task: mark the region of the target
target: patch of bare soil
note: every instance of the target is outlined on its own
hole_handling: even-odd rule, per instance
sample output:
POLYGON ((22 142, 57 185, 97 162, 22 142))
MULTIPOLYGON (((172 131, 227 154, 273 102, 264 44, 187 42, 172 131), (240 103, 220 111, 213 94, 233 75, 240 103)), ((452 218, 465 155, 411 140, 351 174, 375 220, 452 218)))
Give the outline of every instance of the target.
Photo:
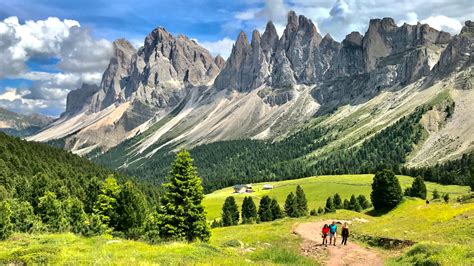
MULTIPOLYGON (((306 256, 311 257, 321 262, 325 265, 331 266, 340 265, 384 265, 383 260, 374 250, 364 247, 352 242, 350 236, 347 245, 340 245, 342 239, 339 235, 337 238, 336 246, 329 245, 326 247, 322 245, 321 229, 325 224, 329 224, 333 221, 320 221, 317 222, 298 224, 294 227, 293 232, 299 235, 303 238, 303 242, 301 248, 302 253, 306 256)), ((342 225, 338 224, 338 228, 342 225)), ((342 223, 345 221, 338 221, 342 223)))

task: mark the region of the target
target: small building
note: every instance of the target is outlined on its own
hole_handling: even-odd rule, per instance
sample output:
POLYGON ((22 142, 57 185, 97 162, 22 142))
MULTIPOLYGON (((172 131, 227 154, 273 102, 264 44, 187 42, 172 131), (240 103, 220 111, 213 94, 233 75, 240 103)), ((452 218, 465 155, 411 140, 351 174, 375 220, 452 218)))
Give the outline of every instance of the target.
POLYGON ((236 185, 232 188, 234 188, 234 193, 241 194, 245 193, 249 193, 254 192, 253 189, 252 185, 248 184, 246 185, 236 185))
POLYGON ((269 190, 273 189, 273 185, 267 184, 266 183, 263 187, 263 190, 269 190))

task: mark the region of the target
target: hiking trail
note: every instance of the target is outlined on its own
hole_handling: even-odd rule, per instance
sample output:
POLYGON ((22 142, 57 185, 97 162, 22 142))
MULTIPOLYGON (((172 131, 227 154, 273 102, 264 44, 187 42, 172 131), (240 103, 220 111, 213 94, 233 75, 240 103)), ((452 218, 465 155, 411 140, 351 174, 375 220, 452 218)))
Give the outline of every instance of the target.
MULTIPOLYGON (((323 265, 331 266, 342 265, 384 265, 383 260, 375 251, 352 242, 353 238, 349 237, 346 247, 340 244, 342 239, 339 232, 342 225, 338 223, 338 231, 336 246, 322 246, 321 229, 324 225, 332 223, 332 220, 328 221, 320 221, 308 223, 296 224, 292 232, 299 235, 303 238, 303 242, 301 248, 302 253, 306 256, 312 257, 323 263, 323 265)), ((345 221, 336 220, 334 221, 344 223, 345 221)), ((347 221, 350 225, 351 222, 347 221)))

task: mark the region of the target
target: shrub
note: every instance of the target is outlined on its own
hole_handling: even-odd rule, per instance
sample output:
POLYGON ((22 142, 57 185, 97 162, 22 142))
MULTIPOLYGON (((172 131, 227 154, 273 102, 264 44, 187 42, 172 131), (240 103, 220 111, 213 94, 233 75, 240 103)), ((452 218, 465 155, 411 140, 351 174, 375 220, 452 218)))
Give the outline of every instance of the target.
POLYGON ((399 181, 395 175, 391 170, 384 170, 377 173, 373 179, 371 196, 371 200, 376 210, 391 209, 398 205, 402 199, 402 190, 399 181))

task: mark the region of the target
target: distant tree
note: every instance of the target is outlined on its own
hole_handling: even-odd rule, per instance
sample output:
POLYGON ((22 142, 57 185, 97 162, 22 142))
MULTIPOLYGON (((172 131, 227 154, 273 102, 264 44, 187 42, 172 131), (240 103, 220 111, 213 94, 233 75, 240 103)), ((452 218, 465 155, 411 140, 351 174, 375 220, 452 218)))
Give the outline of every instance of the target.
POLYGON ((48 231, 53 232, 61 232, 67 230, 69 226, 68 220, 66 219, 64 210, 61 201, 57 199, 55 192, 46 192, 44 196, 39 198, 38 208, 38 212, 40 216, 42 221, 46 226, 48 231))
POLYGON ((440 197, 440 195, 437 189, 434 189, 433 193, 432 191, 432 198, 435 199, 439 199, 440 197))
POLYGON ((225 201, 222 210, 221 219, 223 227, 224 226, 228 226, 237 225, 239 222, 239 218, 240 216, 237 204, 236 203, 234 196, 230 196, 225 199, 225 201))
POLYGON ((160 218, 160 216, 157 211, 151 211, 147 216, 144 223, 144 239, 148 242, 154 244, 159 243, 161 240, 160 233, 159 233, 161 225, 160 218))
POLYGON ((326 202, 325 213, 329 213, 336 212, 336 209, 334 204, 333 201, 332 197, 328 197, 327 201, 326 202))
POLYGON ((352 195, 351 196, 349 203, 349 209, 351 210, 355 210, 355 206, 357 202, 357 199, 354 194, 352 195))
POLYGON ((407 192, 408 196, 421 198, 422 199, 426 199, 427 193, 426 185, 425 184, 423 180, 424 179, 419 176, 414 179, 414 180, 411 187, 408 190, 407 188, 407 192))
POLYGON ((252 197, 245 197, 242 204, 242 209, 241 213, 242 217, 242 223, 245 224, 254 223, 257 221, 258 217, 257 209, 252 197))
POLYGON ((333 201, 336 208, 337 209, 342 209, 343 207, 343 203, 341 198, 339 194, 337 192, 334 196, 333 201))
POLYGON ((221 227, 223 226, 221 220, 215 219, 214 219, 211 224, 211 228, 216 228, 221 227))
POLYGON ((359 203, 362 209, 367 209, 371 207, 371 204, 364 195, 359 195, 357 198, 357 200, 359 203))
POLYGON ((373 180, 372 186, 371 199, 373 205, 375 210, 388 209, 392 209, 400 203, 402 199, 402 190, 399 181, 395 175, 391 170, 382 170, 384 171, 377 172, 373 180))
POLYGON ((285 201, 284 209, 287 216, 290 217, 298 217, 299 213, 298 212, 298 207, 296 199, 293 193, 294 192, 290 192, 287 197, 285 201))
POLYGON ((118 203, 117 201, 119 197, 121 189, 115 178, 110 175, 105 181, 101 183, 100 188, 100 192, 97 198, 97 202, 95 203, 93 211, 100 217, 102 223, 113 229, 117 227, 119 223, 120 217, 118 213, 118 203))
POLYGON ((136 229, 142 227, 147 215, 147 206, 145 197, 142 192, 138 189, 134 183, 130 181, 126 181, 121 187, 117 200, 117 212, 119 221, 115 229, 126 232, 132 229, 136 229))
POLYGON ((271 200, 271 208, 272 212, 273 220, 280 219, 284 217, 284 214, 279 204, 275 198, 271 200))
POLYGON ((310 212, 310 216, 317 216, 318 214, 317 210, 315 209, 311 209, 310 212))
POLYGON ((320 215, 324 214, 324 209, 321 207, 319 207, 318 210, 318 214, 320 215))
POLYGON ((259 207, 258 211, 259 219, 261 222, 270 221, 274 220, 271 206, 272 201, 270 197, 267 195, 266 195, 261 198, 259 207))
POLYGON ((8 238, 12 233, 13 226, 11 222, 12 211, 10 207, 10 202, 4 200, 0 202, 0 240, 4 240, 8 238))
POLYGON ((197 174, 197 171, 193 164, 193 161, 188 151, 181 151, 176 156, 176 158, 171 167, 169 182, 164 185, 165 191, 161 199, 162 206, 161 210, 161 222, 160 235, 162 239, 185 240, 190 242, 199 239, 207 242, 210 237, 210 229, 207 223, 204 209, 202 202, 204 195, 201 180, 197 174))
POLYGON ((28 201, 21 201, 17 199, 10 200, 12 213, 11 220, 13 227, 13 231, 22 232, 29 232, 35 222, 37 218, 34 213, 33 207, 31 205, 28 201))
POLYGON ((295 195, 297 204, 297 208, 298 216, 306 216, 308 213, 308 209, 307 200, 304 192, 301 186, 299 184, 296 188, 296 192, 295 195))
POLYGON ((355 205, 354 206, 354 211, 359 212, 363 211, 362 210, 362 208, 359 202, 360 201, 356 201, 355 205))
POLYGON ((86 234, 87 228, 86 229, 87 221, 87 215, 84 210, 84 204, 77 198, 68 198, 65 203, 65 207, 66 217, 68 218, 72 233, 73 232, 79 234, 79 233, 84 234, 86 234))
POLYGON ((350 208, 350 201, 346 199, 344 199, 343 206, 343 208, 349 210, 350 208))
POLYGON ((450 199, 450 197, 448 193, 444 194, 443 198, 446 203, 448 203, 450 199))

